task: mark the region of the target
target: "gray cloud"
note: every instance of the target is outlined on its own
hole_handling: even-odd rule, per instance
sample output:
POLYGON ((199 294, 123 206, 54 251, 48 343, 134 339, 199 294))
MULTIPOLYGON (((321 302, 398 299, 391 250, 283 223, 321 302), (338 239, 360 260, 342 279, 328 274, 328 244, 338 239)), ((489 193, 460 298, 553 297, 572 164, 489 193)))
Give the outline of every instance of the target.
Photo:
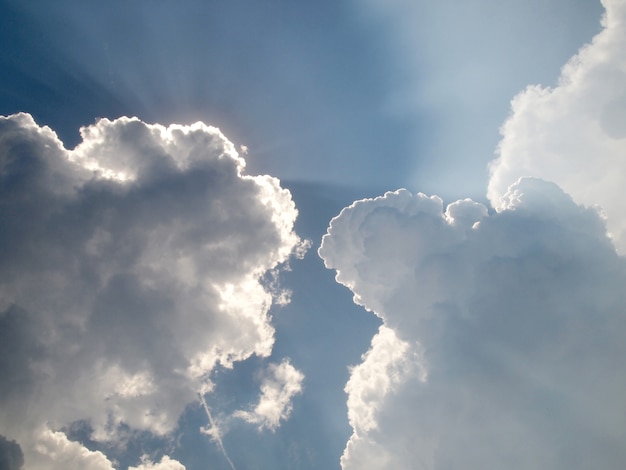
POLYGON ((3 436, 0 435, 0 468, 4 470, 19 470, 23 468, 24 458, 21 448, 17 442, 8 440, 3 436))
POLYGON ((385 321, 360 365, 353 369, 347 386, 349 417, 354 431, 341 460, 344 469, 421 468, 425 469, 540 468, 556 469, 621 468, 626 458, 623 391, 626 386, 624 358, 626 261, 617 255, 597 211, 576 205, 557 185, 536 179, 521 179, 503 196, 501 211, 490 216, 484 206, 465 199, 443 208, 441 199, 401 190, 372 200, 357 201, 332 220, 319 252, 328 268, 337 269, 337 280, 354 291, 355 301, 379 315, 385 321))
POLYGON ((76 420, 88 420, 97 440, 115 439, 118 424, 159 434, 171 432, 186 405, 212 389, 211 372, 217 364, 228 366, 251 355, 269 356, 274 340, 268 309, 281 292, 260 282, 261 275, 285 262, 302 243, 292 229, 297 212, 288 192, 270 177, 244 175, 244 162, 219 130, 199 123, 189 126, 152 126, 135 119, 102 120, 81 130, 83 141, 73 150, 66 150, 51 129, 38 126, 28 114, 0 117, 0 216, 3 222, 0 242, 0 306, 2 369, 0 432, 22 443, 28 464, 45 458, 49 468, 70 468, 63 461, 64 452, 72 462, 84 457, 95 464, 75 464, 82 468, 109 468, 111 464, 102 453, 94 453, 67 439, 59 428, 76 420))

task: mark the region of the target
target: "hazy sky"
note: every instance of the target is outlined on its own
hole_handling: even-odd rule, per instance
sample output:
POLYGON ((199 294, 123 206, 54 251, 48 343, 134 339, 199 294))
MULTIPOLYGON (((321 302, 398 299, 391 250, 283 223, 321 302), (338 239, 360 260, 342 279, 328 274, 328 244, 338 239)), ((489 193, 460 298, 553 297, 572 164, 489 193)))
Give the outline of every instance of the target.
POLYGON ((621 469, 626 461, 625 340, 626 164, 626 0, 426 2, 418 0, 274 1, 160 1, 58 2, 0 0, 0 303, 0 469, 102 470, 291 469, 621 469))

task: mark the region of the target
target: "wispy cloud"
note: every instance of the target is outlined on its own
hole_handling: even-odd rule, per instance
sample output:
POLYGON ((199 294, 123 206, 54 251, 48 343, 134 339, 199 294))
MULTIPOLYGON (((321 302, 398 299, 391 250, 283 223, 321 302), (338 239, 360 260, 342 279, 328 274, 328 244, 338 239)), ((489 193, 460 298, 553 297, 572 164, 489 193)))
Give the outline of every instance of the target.
POLYGON ((260 395, 258 403, 250 410, 238 410, 234 416, 259 426, 260 431, 265 428, 274 430, 279 426, 281 421, 288 418, 292 410, 292 400, 294 396, 302 393, 303 374, 292 366, 288 360, 284 360, 279 364, 270 364, 265 373, 260 386, 260 395))

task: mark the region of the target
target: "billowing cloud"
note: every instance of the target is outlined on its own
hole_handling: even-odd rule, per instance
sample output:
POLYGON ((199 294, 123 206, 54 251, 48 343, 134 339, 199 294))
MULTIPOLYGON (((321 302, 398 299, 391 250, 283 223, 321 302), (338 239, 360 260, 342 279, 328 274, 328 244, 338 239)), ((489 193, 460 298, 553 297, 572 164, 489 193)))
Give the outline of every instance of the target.
POLYGON ((492 163, 488 195, 492 205, 499 210, 502 206, 501 198, 509 185, 522 176, 535 176, 556 182, 579 203, 601 206, 608 217, 607 225, 620 253, 626 253, 626 205, 623 197, 619 197, 626 185, 626 70, 626 0, 602 0, 606 10, 602 31, 563 67, 560 81, 556 87, 530 86, 512 100, 512 114, 502 128, 502 138, 499 148, 499 158, 492 163))
POLYGON ((56 468, 60 469, 75 470, 115 470, 112 463, 101 451, 91 451, 78 442, 70 441, 63 432, 55 432, 43 426, 32 436, 36 439, 36 444, 35 449, 28 449, 27 458, 27 468, 40 469, 56 468))
POLYGON ((51 129, 37 125, 28 113, 0 118, 0 336, 0 433, 22 444, 27 468, 111 468, 106 457, 67 439, 61 428, 77 420, 86 420, 93 430, 92 439, 104 441, 114 439, 119 425, 163 435, 173 430, 184 407, 212 389, 211 374, 217 365, 227 366, 253 355, 269 356, 275 336, 268 312, 274 300, 284 296, 261 278, 303 246, 292 228, 297 212, 290 194, 273 177, 244 175, 244 161, 218 129, 198 123, 188 126, 148 125, 135 118, 103 119, 81 130, 82 141, 75 149, 67 151, 51 129))
POLYGON ((360 365, 353 368, 347 385, 349 417, 353 432, 342 457, 343 469, 418 468, 422 469, 537 468, 557 469, 621 468, 626 459, 623 391, 626 384, 624 336, 626 332, 626 260, 617 254, 626 251, 626 207, 623 203, 626 144, 626 53, 626 1, 608 0, 603 30, 564 67, 556 88, 530 87, 513 100, 513 112, 503 127, 498 159, 492 163, 488 195, 496 214, 470 200, 457 201, 444 209, 441 199, 401 190, 372 200, 357 201, 333 219, 319 251, 327 267, 337 270, 336 280, 352 290, 355 302, 380 316, 384 323, 360 365))
POLYGON ((553 469, 622 468, 626 458, 623 390, 626 386, 625 354, 626 314, 626 264, 607 237, 604 222, 595 210, 577 205, 555 184, 528 178, 516 182, 502 197, 499 212, 490 215, 483 205, 468 200, 458 201, 444 209, 441 199, 401 190, 354 203, 332 221, 319 251, 328 268, 337 269, 337 280, 353 291, 356 302, 380 316, 385 321, 360 365, 354 367, 347 385, 349 417, 353 432, 342 457, 343 469, 419 468, 424 469, 548 468, 553 469))
POLYGON ((292 410, 292 400, 294 396, 301 393, 304 375, 292 366, 287 359, 279 364, 270 364, 267 369, 262 380, 260 388, 261 393, 257 404, 249 411, 239 410, 234 415, 248 422, 257 424, 261 430, 265 428, 275 430, 280 425, 280 421, 288 418, 292 410))

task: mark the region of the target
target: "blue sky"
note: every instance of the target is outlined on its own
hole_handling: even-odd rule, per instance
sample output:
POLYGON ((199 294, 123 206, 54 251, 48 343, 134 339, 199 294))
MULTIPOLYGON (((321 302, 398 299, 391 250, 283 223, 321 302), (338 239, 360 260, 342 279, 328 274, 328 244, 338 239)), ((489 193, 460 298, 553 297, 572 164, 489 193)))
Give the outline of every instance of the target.
POLYGON ((0 89, 3 245, 0 261, 0 315, 6 384, 0 391, 0 452, 7 468, 50 469, 205 469, 459 468, 461 461, 469 468, 587 468, 583 456, 601 456, 602 468, 619 468, 626 431, 612 416, 622 416, 617 390, 623 390, 624 279, 623 173, 624 132, 624 2, 586 0, 429 2, 401 0, 295 2, 146 1, 93 3, 1 0, 0 9, 0 89), (578 359, 586 386, 579 387, 573 365, 563 357, 578 359), (590 330, 594 341, 576 348, 590 330))
POLYGON ((486 183, 485 164, 491 160, 499 138, 498 130, 508 113, 511 98, 530 83, 554 84, 564 62, 598 31, 602 7, 596 1, 500 2, 474 0, 459 7, 452 3, 402 2, 321 2, 297 6, 287 2, 187 2, 175 8, 168 2, 145 3, 109 2, 105 5, 34 2, 6 2, 3 30, 3 64, 8 72, 3 79, 3 106, 7 113, 29 109, 41 123, 51 125, 69 146, 78 142, 77 128, 99 117, 137 116, 149 122, 190 123, 200 119, 218 127, 234 142, 251 148, 248 164, 251 173, 266 172, 282 179, 393 189, 403 186, 435 193, 463 186, 462 179, 480 180, 475 187, 460 188, 456 197, 483 196, 486 183), (447 175, 455 181, 437 183, 447 175))

